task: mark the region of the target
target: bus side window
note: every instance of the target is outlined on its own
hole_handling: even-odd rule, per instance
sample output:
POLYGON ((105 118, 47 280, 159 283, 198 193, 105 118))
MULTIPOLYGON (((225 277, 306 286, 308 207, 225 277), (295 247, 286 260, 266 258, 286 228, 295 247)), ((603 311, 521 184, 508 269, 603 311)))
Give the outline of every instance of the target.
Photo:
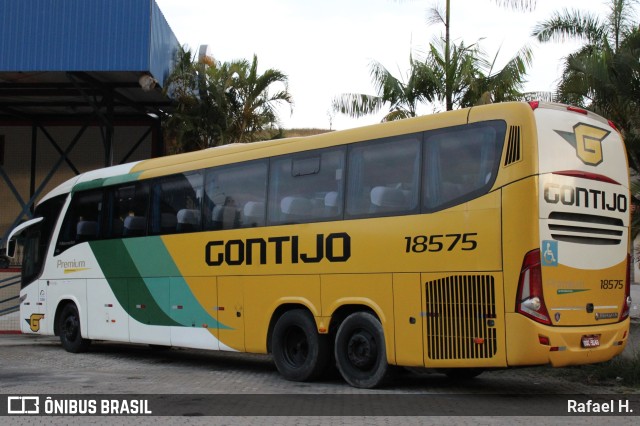
POLYGON ((421 134, 411 134, 395 138, 355 145, 351 149, 349 153, 349 169, 347 196, 347 217, 360 217, 381 216, 393 214, 410 214, 418 211, 418 203, 420 167, 421 134))
POLYGON ((66 214, 57 240, 55 252, 56 255, 79 243, 95 240, 101 236, 102 211, 103 201, 102 190, 92 190, 75 193, 66 214))
POLYGON ((345 148, 328 148, 273 158, 271 164, 268 213, 270 225, 333 220, 342 219, 342 196, 344 188, 345 148))
POLYGON ((217 230, 264 226, 265 222, 266 189, 267 177, 267 161, 261 160, 236 165, 216 167, 206 170, 205 187, 204 214, 205 230, 217 230))
POLYGON ((203 174, 198 171, 170 176, 154 181, 152 185, 151 196, 150 235, 157 235, 170 234, 178 232, 195 232, 201 230, 201 209, 203 190, 203 174))
POLYGON ((107 222, 108 229, 105 235, 106 238, 115 238, 139 236, 143 236, 147 234, 147 227, 149 191, 147 183, 139 182, 134 184, 110 188, 108 195, 110 201, 109 206, 110 213, 107 222))

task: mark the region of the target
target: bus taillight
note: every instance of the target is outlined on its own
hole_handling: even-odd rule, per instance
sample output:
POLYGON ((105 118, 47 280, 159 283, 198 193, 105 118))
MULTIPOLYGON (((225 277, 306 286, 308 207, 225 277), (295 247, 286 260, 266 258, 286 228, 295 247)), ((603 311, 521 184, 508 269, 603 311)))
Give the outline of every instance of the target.
POLYGON ((542 283, 540 256, 540 250, 536 249, 526 254, 524 258, 520 274, 517 296, 517 303, 516 308, 518 312, 542 324, 551 325, 549 315, 544 301, 542 283))
POLYGON ((620 315, 620 321, 622 321, 629 317, 630 310, 632 302, 630 291, 631 287, 630 288, 631 282, 630 284, 631 278, 631 268, 632 266, 631 257, 628 253, 627 258, 627 265, 626 272, 625 289, 624 300, 622 304, 622 311, 620 315))

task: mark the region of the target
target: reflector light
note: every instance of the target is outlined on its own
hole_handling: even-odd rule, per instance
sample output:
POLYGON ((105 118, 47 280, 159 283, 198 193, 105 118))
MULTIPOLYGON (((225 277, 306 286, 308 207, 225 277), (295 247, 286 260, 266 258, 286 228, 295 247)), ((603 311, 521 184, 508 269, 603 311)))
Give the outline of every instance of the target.
POLYGON ((536 110, 539 106, 539 101, 530 101, 529 104, 532 109, 532 110, 536 110))
POLYGON ((550 339, 546 336, 540 335, 538 336, 539 340, 539 343, 546 346, 550 346, 550 339))
POLYGON ((478 345, 483 344, 484 344, 485 340, 484 338, 479 338, 477 337, 473 339, 474 343, 478 345))
POLYGON ((589 114, 588 113, 588 111, 584 109, 572 106, 567 106, 567 110, 585 115, 589 114))

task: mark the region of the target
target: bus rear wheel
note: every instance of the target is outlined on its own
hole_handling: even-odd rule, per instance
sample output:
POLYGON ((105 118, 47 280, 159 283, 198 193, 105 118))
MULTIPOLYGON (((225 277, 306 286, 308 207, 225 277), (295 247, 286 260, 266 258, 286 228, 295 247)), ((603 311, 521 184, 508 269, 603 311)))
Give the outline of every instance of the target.
POLYGON ((277 321, 274 328, 272 338, 272 352, 274 361, 279 372, 285 379, 293 381, 307 381, 317 378, 327 367, 330 357, 329 343, 328 336, 318 334, 314 318, 304 309, 296 309, 284 313, 277 321))
POLYGON ((386 377, 388 370, 384 334, 380 321, 373 314, 366 312, 357 312, 347 317, 340 326, 336 335, 335 346, 335 356, 338 369, 346 382, 355 387, 362 388, 373 388, 380 385, 386 377))
POLYGON ((79 313, 75 304, 69 302, 63 309, 59 318, 58 328, 61 344, 66 351, 73 353, 79 353, 87 350, 91 342, 90 340, 82 338, 79 313))

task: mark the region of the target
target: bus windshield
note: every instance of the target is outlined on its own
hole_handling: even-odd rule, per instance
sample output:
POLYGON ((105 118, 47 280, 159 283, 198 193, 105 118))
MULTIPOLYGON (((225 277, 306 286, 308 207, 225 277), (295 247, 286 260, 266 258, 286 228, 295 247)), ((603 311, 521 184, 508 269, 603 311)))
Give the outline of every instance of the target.
POLYGON ((65 194, 52 198, 41 203, 35 210, 34 217, 42 217, 43 220, 34 225, 27 228, 23 234, 24 256, 22 266, 22 279, 21 284, 22 288, 35 280, 41 274, 47 254, 47 250, 49 246, 54 228, 66 197, 65 194))

